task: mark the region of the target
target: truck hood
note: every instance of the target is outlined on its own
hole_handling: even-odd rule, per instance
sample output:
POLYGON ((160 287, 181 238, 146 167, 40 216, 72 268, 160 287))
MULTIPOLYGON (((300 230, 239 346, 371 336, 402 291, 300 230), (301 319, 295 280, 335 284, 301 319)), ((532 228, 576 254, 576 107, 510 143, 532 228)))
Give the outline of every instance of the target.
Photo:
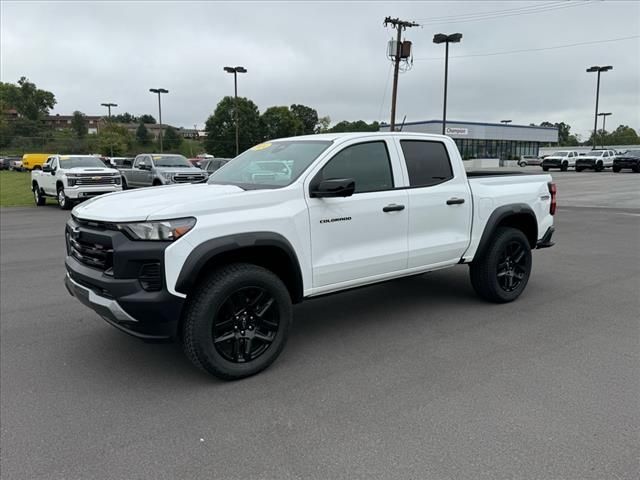
POLYGON ((584 155, 586 156, 581 156, 577 158, 580 160, 603 160, 604 157, 598 156, 594 156, 584 155))
POLYGON ((173 174, 182 173, 190 175, 197 174, 201 174, 205 172, 197 167, 189 168, 183 168, 177 167, 179 168, 165 167, 155 167, 155 170, 159 172, 164 172, 173 174))
POLYGON ((195 205, 222 206, 224 198, 256 193, 256 191, 245 191, 239 187, 231 185, 185 184, 150 187, 113 193, 93 198, 73 208, 73 215, 83 219, 108 222, 120 222, 143 221, 149 219, 163 219, 176 218, 194 215, 196 210, 195 205))
POLYGON ((118 170, 112 168, 102 167, 76 167, 72 168, 63 170, 67 174, 94 174, 98 175, 103 174, 115 175, 120 174, 118 170))
POLYGON ((568 157, 556 156, 548 156, 543 160, 563 160, 568 157))

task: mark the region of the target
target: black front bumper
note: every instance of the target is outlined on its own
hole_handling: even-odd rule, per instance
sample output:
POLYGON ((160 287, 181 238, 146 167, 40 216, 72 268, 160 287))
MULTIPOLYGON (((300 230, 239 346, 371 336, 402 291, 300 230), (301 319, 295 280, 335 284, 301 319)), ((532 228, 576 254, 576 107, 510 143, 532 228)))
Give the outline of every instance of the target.
POLYGON ((92 309, 108 322, 119 329, 136 337, 147 340, 164 340, 176 337, 177 330, 184 299, 168 292, 164 278, 164 250, 167 245, 162 242, 143 242, 130 240, 122 232, 105 229, 86 227, 77 223, 72 218, 67 225, 67 247, 65 284, 70 294, 77 298, 80 302, 92 309), (90 239, 97 245, 103 244, 112 246, 111 258, 107 269, 84 263, 88 261, 72 249, 69 237, 70 230, 73 238, 90 239), (151 264, 158 265, 159 280, 151 286, 146 277, 140 275, 143 266, 151 264))
POLYGON ((595 169, 597 164, 595 160, 577 160, 575 166, 576 168, 591 169, 595 169))
POLYGON ((613 163, 613 166, 619 168, 625 168, 634 169, 640 167, 640 159, 631 159, 624 158, 620 159, 615 159, 613 163))
POLYGON ((561 168, 562 161, 560 160, 550 160, 544 159, 540 165, 544 168, 561 168))

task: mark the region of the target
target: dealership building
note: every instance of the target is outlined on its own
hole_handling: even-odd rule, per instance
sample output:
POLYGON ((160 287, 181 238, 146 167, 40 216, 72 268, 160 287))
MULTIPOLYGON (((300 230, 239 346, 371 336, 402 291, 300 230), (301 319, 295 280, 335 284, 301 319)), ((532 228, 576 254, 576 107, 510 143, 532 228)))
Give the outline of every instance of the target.
MULTIPOLYGON (((453 121, 447 120, 445 134, 454 139, 464 159, 489 158, 498 158, 502 160, 514 160, 523 155, 538 155, 540 147, 548 146, 558 143, 558 129, 554 127, 528 126, 511 124, 453 121)), ((442 120, 429 120, 427 121, 407 122, 402 125, 398 125, 396 129, 405 132, 430 133, 442 134, 442 120)), ((389 131, 389 124, 381 124, 380 131, 389 131)))

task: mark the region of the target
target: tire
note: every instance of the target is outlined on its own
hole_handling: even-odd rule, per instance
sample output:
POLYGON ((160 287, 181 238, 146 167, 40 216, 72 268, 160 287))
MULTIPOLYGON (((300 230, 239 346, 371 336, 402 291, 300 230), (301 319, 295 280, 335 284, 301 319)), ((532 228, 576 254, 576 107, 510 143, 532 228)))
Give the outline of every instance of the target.
POLYGON ((575 167, 575 171, 578 172, 582 172, 583 170, 583 168, 581 167, 575 167))
POLYGON ((128 185, 125 177, 123 175, 121 178, 122 186, 122 190, 126 190, 128 189, 128 185))
POLYGON ((632 167, 632 171, 636 173, 640 173, 640 165, 635 165, 637 166, 632 167))
POLYGON ((265 369, 278 357, 285 345, 288 336, 292 315, 291 299, 288 290, 280 278, 270 271, 255 265, 238 263, 225 266, 212 272, 193 293, 188 300, 183 318, 182 341, 185 354, 195 366, 223 380, 235 380, 253 375, 265 369), (246 348, 249 348, 249 360, 246 359, 246 348))
POLYGON ((568 162, 563 162, 561 165, 560 170, 563 171, 567 171, 568 169, 568 162))
POLYGON ((548 170, 549 172, 549 167, 544 166, 542 167, 543 171, 547 172, 548 170))
POLYGON ((57 201, 60 208, 64 210, 69 210, 72 208, 73 204, 72 200, 65 196, 64 187, 59 187, 57 191, 57 201))
POLYGON ((41 206, 45 205, 46 201, 46 197, 42 195, 42 192, 37 183, 33 187, 34 199, 36 206, 41 206))
POLYGON ((161 186, 163 185, 161 181, 156 179, 152 182, 152 186, 161 186))
POLYGON ((526 167, 527 165, 527 163, 525 162, 519 162, 518 166, 519 165, 521 167, 526 167))
POLYGON ((600 172, 604 170, 604 168, 602 162, 598 162, 595 167, 595 171, 598 172, 600 172))
POLYGON ((622 170, 620 169, 622 168, 615 166, 612 167, 613 172, 618 173, 622 170))
POLYGON ((522 231, 509 227, 499 227, 496 231, 487 250, 478 259, 474 259, 470 266, 470 276, 472 285, 476 293, 485 300, 497 303, 508 303, 519 297, 526 287, 531 271, 532 259, 531 250, 528 240, 522 231))

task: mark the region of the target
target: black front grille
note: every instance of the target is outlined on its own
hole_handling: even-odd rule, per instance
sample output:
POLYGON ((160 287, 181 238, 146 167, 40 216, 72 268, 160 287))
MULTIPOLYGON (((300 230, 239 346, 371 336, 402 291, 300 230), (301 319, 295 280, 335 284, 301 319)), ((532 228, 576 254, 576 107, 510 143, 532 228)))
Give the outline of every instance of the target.
POLYGON ((144 290, 149 291, 160 291, 162 288, 162 279, 161 272, 160 263, 155 262, 145 264, 141 267, 139 275, 139 280, 144 290))
POLYGON ((108 274, 112 271, 113 261, 113 251, 110 238, 90 233, 81 232, 79 228, 68 228, 66 232, 66 241, 68 254, 80 262, 90 267, 102 270, 108 274))
POLYGON ((178 174, 174 175, 173 180, 176 183, 183 183, 198 182, 204 180, 205 176, 202 174, 197 173, 193 174, 178 174))

